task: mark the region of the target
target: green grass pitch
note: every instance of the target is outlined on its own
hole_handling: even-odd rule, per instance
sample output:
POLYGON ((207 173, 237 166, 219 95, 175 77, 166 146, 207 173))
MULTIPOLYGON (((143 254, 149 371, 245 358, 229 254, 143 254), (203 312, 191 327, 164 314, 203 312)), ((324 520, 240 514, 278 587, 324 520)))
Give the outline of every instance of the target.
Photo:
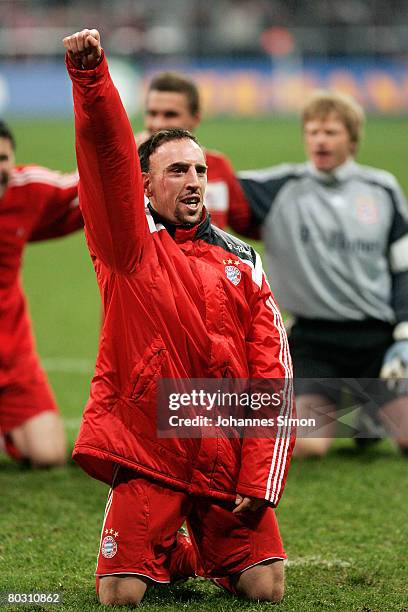
MULTIPOLYGON (((329 610, 335 612, 408 612, 407 559, 408 460, 398 456, 387 442, 362 457, 356 454, 351 441, 338 441, 334 450, 322 461, 293 462, 278 516, 289 559, 286 572, 287 585, 285 598, 279 609, 283 611, 304 612, 329 610)), ((94 591, 93 573, 107 488, 86 476, 71 463, 66 469, 31 473, 0 457, 0 591, 62 591, 64 598, 63 611, 99 610, 94 591)), ((88 391, 97 345, 100 311, 95 279, 83 236, 78 234, 67 239, 30 246, 25 255, 24 281, 36 334, 38 349, 47 369, 66 423, 69 441, 72 446, 88 391)), ((301 161, 303 157, 298 122, 291 120, 244 120, 227 119, 207 121, 198 131, 202 142, 229 155, 237 169, 254 168, 287 161, 301 161)), ((50 121, 41 122, 11 121, 17 136, 19 162, 33 162, 68 171, 75 166, 72 122, 50 121)), ((193 612, 270 609, 270 605, 234 601, 204 581, 191 581, 179 587, 151 589, 141 609, 150 612, 184 610, 193 612)), ((364 145, 358 159, 362 162, 387 169, 396 174, 408 194, 407 153, 408 119, 371 119, 367 123, 364 145)), ((19 610, 53 609, 44 607, 20 605, 19 610)))

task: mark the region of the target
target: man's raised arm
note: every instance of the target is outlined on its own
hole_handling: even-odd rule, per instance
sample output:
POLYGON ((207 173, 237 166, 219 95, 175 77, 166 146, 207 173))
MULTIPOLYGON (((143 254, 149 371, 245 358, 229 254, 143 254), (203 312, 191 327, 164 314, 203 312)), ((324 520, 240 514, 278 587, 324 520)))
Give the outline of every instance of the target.
POLYGON ((67 52, 66 61, 69 74, 73 83, 77 159, 80 178, 79 193, 80 203, 85 222, 85 228, 91 252, 107 266, 123 271, 132 271, 140 260, 148 229, 144 211, 144 198, 142 177, 132 130, 118 93, 111 79, 97 30, 83 30, 65 38, 63 42, 67 52))

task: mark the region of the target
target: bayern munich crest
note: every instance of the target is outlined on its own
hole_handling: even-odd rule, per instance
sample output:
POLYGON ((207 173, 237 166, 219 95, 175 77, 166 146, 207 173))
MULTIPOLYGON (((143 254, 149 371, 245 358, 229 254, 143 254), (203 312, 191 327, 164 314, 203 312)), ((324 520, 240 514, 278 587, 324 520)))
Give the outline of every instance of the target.
POLYGON ((118 547, 116 541, 113 536, 109 535, 104 538, 102 543, 101 550, 103 557, 110 559, 116 555, 118 547))
POLYGON ((225 273, 227 277, 234 285, 238 285, 240 282, 242 277, 241 272, 236 266, 232 265, 227 265, 225 268, 225 273))
POLYGON ((363 223, 368 224, 374 224, 379 222, 379 211, 378 207, 376 203, 373 199, 366 197, 361 197, 357 199, 357 216, 359 220, 363 223))

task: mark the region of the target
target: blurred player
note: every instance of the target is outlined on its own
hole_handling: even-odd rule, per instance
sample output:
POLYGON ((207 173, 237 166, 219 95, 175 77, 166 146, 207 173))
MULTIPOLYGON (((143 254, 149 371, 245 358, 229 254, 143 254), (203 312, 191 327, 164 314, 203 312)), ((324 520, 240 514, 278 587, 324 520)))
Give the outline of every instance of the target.
POLYGON ((151 582, 166 583, 180 574, 180 559, 189 560, 189 577, 198 570, 230 591, 254 599, 279 601, 283 593, 283 549, 273 509, 282 494, 294 439, 290 425, 265 438, 228 438, 218 429, 212 438, 157 438, 157 382, 161 379, 223 378, 285 378, 280 414, 290 417, 292 405, 290 389, 291 365, 284 326, 263 274, 259 256, 246 244, 212 225, 203 204, 206 182, 205 155, 194 137, 184 129, 160 130, 139 147, 140 164, 131 127, 110 76, 97 30, 85 30, 64 39, 69 74, 73 82, 77 155, 80 178, 80 198, 88 244, 103 297, 106 314, 91 392, 74 451, 74 458, 90 475, 112 485, 106 510, 97 569, 101 604, 139 604, 151 582), (178 530, 186 518, 195 546, 185 540, 181 551, 178 530))
POLYGON ((3 448, 13 457, 19 459, 24 458, 37 466, 62 464, 65 460, 65 441, 62 422, 50 388, 35 351, 30 322, 20 277, 24 249, 27 242, 59 237, 77 230, 83 226, 77 195, 78 174, 63 175, 39 166, 15 166, 15 141, 12 133, 4 122, 0 122, 0 437, 3 448))
MULTIPOLYGON (((153 78, 149 85, 145 109, 145 130, 135 136, 138 146, 151 135, 162 129, 174 128, 182 128, 194 132, 201 120, 201 106, 198 88, 192 80, 181 74, 173 72, 163 72, 153 78)), ((229 215, 230 205, 232 201, 236 202, 236 210, 245 213, 246 207, 240 205, 243 195, 230 162, 224 155, 215 151, 205 150, 207 168, 207 188, 205 198, 205 205, 211 216, 212 224, 224 229, 229 223, 229 215)), ((244 224, 248 223, 246 218, 239 221, 244 224)), ((238 223, 238 218, 234 221, 238 223)))
MULTIPOLYGON (((296 318, 289 337, 296 378, 346 378, 407 377, 408 357, 408 210, 404 196, 395 178, 385 171, 359 165, 353 160, 360 142, 364 117, 362 109, 350 98, 335 93, 317 92, 305 106, 302 118, 305 147, 309 162, 300 164, 288 164, 261 170, 240 173, 241 184, 252 210, 252 220, 245 233, 253 232, 253 225, 260 228, 278 302, 296 318)), ((383 384, 375 389, 356 389, 358 401, 367 401, 372 392, 385 404, 380 414, 392 436, 403 450, 408 446, 407 399, 388 392, 383 384)), ((296 384, 298 416, 313 417, 323 413, 334 415, 335 406, 340 400, 339 389, 323 395, 319 386, 299 380, 296 384)), ((295 453, 322 455, 328 450, 334 436, 335 420, 329 418, 320 438, 302 439, 299 435, 295 453)), ((241 232, 243 226, 235 226, 232 214, 231 226, 241 232)))

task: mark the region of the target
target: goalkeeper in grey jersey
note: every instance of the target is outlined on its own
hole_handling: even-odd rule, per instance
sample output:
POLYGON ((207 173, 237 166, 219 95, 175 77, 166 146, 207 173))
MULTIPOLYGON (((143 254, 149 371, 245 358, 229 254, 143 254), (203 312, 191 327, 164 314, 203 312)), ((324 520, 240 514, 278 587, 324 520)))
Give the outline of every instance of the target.
MULTIPOLYGON (((354 159, 360 140, 364 118, 363 111, 350 97, 317 91, 304 108, 302 120, 308 162, 239 173, 239 178, 252 213, 253 224, 245 228, 240 224, 232 228, 243 234, 254 235, 254 225, 260 229, 274 292, 281 307, 287 309, 295 318, 290 338, 296 383, 298 416, 312 418, 323 413, 331 415, 340 399, 340 387, 330 383, 330 391, 305 378, 342 378, 407 377, 408 359, 408 208, 403 194, 395 178, 390 173, 357 164, 354 159)), ((382 383, 379 399, 377 383, 377 399, 382 406, 377 417, 386 422, 393 438, 404 452, 408 450, 408 397, 391 393, 382 383)), ((323 455, 328 449, 334 434, 335 422, 329 417, 318 438, 298 437, 297 455, 323 455)))

